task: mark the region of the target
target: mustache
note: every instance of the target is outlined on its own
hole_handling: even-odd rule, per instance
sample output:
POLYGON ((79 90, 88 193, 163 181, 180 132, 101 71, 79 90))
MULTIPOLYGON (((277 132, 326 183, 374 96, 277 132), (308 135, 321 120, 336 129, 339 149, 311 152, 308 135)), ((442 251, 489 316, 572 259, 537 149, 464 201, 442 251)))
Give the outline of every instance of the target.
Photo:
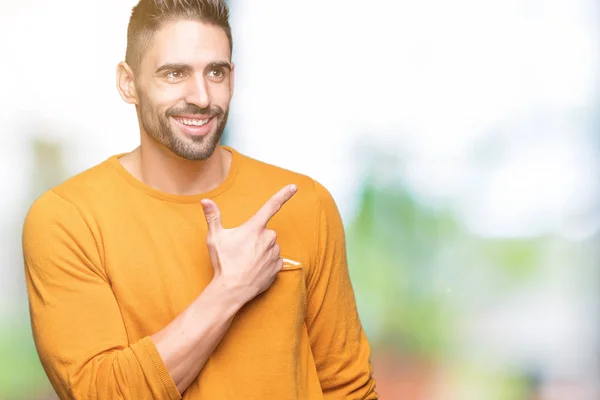
POLYGON ((175 107, 169 108, 166 112, 166 116, 169 117, 176 115, 184 114, 195 115, 210 115, 211 117, 216 116, 220 116, 224 114, 224 112, 222 108, 218 106, 214 105, 208 107, 202 108, 196 105, 192 104, 186 104, 185 106, 179 107, 175 107))

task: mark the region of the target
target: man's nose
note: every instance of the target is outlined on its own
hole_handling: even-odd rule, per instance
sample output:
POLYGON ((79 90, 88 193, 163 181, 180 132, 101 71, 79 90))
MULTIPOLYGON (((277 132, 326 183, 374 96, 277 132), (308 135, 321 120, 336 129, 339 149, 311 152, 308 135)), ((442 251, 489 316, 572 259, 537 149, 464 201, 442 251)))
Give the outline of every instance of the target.
POLYGON ((210 102, 210 97, 209 90, 208 86, 203 78, 199 78, 191 80, 187 90, 186 97, 185 101, 189 104, 194 104, 201 108, 205 108, 209 106, 210 102))

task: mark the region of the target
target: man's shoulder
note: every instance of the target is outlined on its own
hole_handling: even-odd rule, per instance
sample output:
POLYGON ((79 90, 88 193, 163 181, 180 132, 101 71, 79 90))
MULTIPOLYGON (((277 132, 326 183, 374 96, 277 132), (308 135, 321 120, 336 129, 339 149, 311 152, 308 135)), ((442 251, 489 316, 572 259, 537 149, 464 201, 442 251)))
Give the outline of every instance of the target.
POLYGON ((45 208, 58 204, 68 204, 72 207, 78 208, 80 204, 97 201, 101 197, 106 196, 107 192, 114 183, 114 175, 111 170, 108 159, 73 175, 42 193, 33 203, 31 207, 45 208))
POLYGON ((313 177, 301 172, 279 166, 241 153, 243 160, 243 165, 240 172, 242 176, 241 179, 245 184, 249 184, 257 190, 265 191, 265 195, 273 194, 278 190, 288 184, 296 184, 298 188, 298 193, 293 197, 316 201, 319 196, 324 194, 329 195, 329 193, 325 187, 313 177))
POLYGON ((311 181, 310 177, 300 172, 285 168, 253 157, 246 154, 239 153, 243 161, 242 172, 246 174, 251 174, 260 179, 261 180, 277 180, 294 179, 304 181, 311 181))
POLYGON ((268 198, 274 194, 280 189, 289 184, 296 184, 298 188, 298 192, 293 196, 293 203, 297 207, 312 211, 314 216, 314 211, 319 209, 323 204, 336 205, 332 195, 328 189, 316 178, 306 174, 269 163, 246 155, 240 155, 243 159, 243 166, 241 169, 241 181, 253 190, 261 192, 262 197, 268 198))
MULTIPOLYGON (((108 173, 103 162, 78 173, 44 192, 32 202, 24 218, 22 232, 22 244, 24 254, 27 260, 37 260, 27 264, 27 268, 36 268, 38 263, 48 258, 48 254, 57 254, 69 246, 79 246, 85 251, 95 249, 96 244, 94 240, 89 226, 90 218, 88 207, 101 207, 102 197, 110 196, 110 192, 106 190, 108 173)), ((78 251, 71 247, 68 251, 78 251)))

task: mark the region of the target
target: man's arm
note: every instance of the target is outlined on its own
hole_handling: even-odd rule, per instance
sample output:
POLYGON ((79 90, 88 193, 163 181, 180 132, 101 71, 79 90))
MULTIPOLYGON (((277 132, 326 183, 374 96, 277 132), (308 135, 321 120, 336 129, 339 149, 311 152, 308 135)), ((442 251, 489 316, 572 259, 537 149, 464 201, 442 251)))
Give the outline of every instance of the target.
POLYGON ((341 217, 331 194, 320 183, 314 182, 318 201, 317 255, 314 269, 309 277, 308 284, 307 327, 322 389, 326 399, 377 399, 370 358, 370 346, 364 332, 357 312, 355 298, 348 271, 346 256, 345 237, 341 217))
POLYGON ((130 399, 137 398, 180 399, 180 393, 167 370, 151 338, 145 337, 130 346, 117 302, 104 271, 95 241, 76 208, 51 190, 34 203, 26 217, 23 232, 23 248, 32 327, 35 344, 43 366, 55 390, 61 399, 130 399))
POLYGON ((203 204, 209 227, 209 249, 215 270, 215 278, 195 301, 164 329, 133 344, 129 343, 118 305, 106 276, 94 238, 76 207, 51 190, 35 202, 26 217, 23 233, 23 247, 33 333, 39 356, 50 381, 60 398, 91 399, 180 399, 183 392, 195 378, 226 332, 235 314, 243 304, 269 287, 282 264, 273 233, 264 229, 268 220, 293 194, 282 190, 271 199, 248 224, 253 226, 222 230, 218 209, 215 203, 203 204))

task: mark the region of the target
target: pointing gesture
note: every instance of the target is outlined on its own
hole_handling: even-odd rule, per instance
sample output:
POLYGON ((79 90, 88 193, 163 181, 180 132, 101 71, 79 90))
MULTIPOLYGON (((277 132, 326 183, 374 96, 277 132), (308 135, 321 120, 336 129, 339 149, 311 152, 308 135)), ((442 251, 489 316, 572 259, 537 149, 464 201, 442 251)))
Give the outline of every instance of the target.
POLYGON ((268 222, 295 193, 297 189, 295 185, 290 185, 281 189, 262 206, 259 210, 245 225, 252 229, 265 229, 268 222))
POLYGON ((264 291, 272 284, 278 271, 282 268, 283 262, 280 256, 280 249, 276 242, 276 232, 265 228, 269 221, 297 191, 297 186, 289 185, 280 190, 272 197, 245 223, 235 228, 226 229, 222 226, 220 212, 216 204, 211 200, 205 199, 201 201, 208 228, 207 245, 214 271, 214 278, 230 289, 238 292, 248 301, 264 291))

